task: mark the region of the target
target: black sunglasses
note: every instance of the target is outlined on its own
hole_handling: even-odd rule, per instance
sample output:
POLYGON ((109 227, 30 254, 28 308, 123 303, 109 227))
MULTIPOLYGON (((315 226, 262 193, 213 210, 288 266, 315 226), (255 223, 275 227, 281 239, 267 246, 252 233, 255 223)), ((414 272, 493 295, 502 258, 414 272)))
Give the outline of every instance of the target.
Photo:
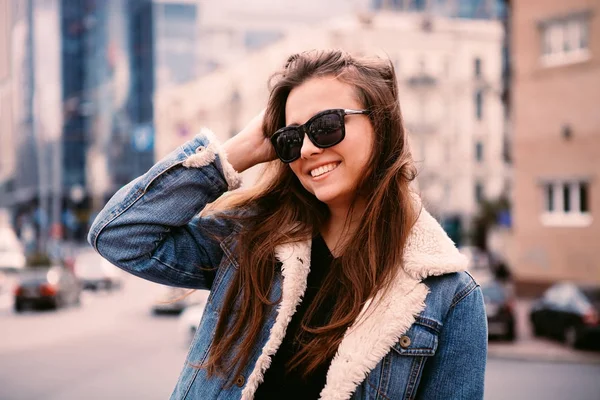
POLYGON ((322 111, 310 118, 305 124, 297 126, 289 126, 279 129, 272 135, 271 140, 277 155, 283 163, 290 163, 296 160, 300 157, 304 136, 306 134, 312 143, 319 148, 327 148, 338 144, 345 138, 345 125, 344 120, 346 115, 368 114, 368 110, 334 109, 322 111))

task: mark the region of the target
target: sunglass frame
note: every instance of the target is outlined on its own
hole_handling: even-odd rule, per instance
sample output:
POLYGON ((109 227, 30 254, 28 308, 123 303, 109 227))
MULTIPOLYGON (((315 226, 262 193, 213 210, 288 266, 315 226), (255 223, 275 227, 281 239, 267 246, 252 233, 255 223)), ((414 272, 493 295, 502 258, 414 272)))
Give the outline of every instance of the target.
POLYGON ((288 160, 285 159, 281 156, 276 143, 278 137, 282 134, 288 131, 295 130, 301 132, 302 142, 305 134, 315 146, 319 148, 327 148, 332 147, 342 142, 345 137, 345 115, 357 115, 368 114, 368 110, 340 109, 327 109, 329 110, 324 110, 316 114, 303 124, 296 126, 288 126, 278 129, 270 138, 272 144, 279 159, 284 163, 290 163, 300 158, 300 153, 298 156, 288 160), (335 114, 339 116, 341 123, 341 138, 332 144, 322 145, 316 142, 309 129, 312 123, 319 118, 331 114, 335 114))

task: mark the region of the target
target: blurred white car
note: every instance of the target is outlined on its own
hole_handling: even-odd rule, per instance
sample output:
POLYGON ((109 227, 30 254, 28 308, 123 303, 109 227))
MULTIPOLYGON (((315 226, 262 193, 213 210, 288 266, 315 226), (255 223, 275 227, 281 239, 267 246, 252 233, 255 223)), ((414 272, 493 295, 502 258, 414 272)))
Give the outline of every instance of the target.
POLYGON ((120 288, 122 286, 123 272, 118 268, 102 257, 98 253, 92 249, 87 249, 78 253, 75 258, 73 267, 75 275, 81 282, 84 289, 98 290, 100 289, 111 290, 120 288))
POLYGON ((164 287, 161 293, 152 305, 152 312, 155 314, 180 314, 188 307, 205 303, 208 296, 205 294, 207 291, 180 288, 165 286, 164 287))
POLYGON ((197 330, 205 309, 206 303, 209 293, 209 291, 197 291, 200 292, 198 295, 202 302, 186 307, 185 310, 180 315, 178 324, 179 326, 179 330, 184 337, 185 344, 191 342, 197 330))

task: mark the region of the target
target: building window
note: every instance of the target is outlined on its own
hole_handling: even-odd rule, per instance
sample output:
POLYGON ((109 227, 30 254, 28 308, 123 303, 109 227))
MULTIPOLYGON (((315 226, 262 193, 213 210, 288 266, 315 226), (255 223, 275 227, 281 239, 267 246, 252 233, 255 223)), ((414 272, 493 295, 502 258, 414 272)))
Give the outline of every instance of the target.
POLYGON ((542 49, 542 63, 547 66, 583 61, 587 60, 590 56, 588 47, 589 21, 587 15, 579 15, 559 20, 553 20, 542 23, 541 27, 542 49))
POLYGON ((480 78, 481 76, 481 59, 479 58, 475 58, 474 63, 474 74, 476 78, 480 78))
POLYGON ((475 146, 475 157, 477 162, 482 162, 483 160, 483 143, 479 141, 478 141, 475 146))
POLYGON ((480 182, 476 182, 475 187, 475 197, 477 204, 481 204, 483 202, 484 198, 484 187, 482 183, 480 182))
POLYGON ((587 213, 589 212, 588 203, 588 185, 585 183, 581 183, 579 187, 580 195, 579 193, 580 207, 580 211, 583 213, 587 213))
POLYGON ((554 185, 550 184, 546 184, 545 187, 545 191, 546 191, 545 195, 546 203, 546 211, 551 213, 555 211, 554 198, 554 185))
POLYGON ((559 182, 547 182, 543 185, 544 201, 544 211, 542 215, 542 224, 549 226, 587 226, 591 224, 592 218, 589 207, 589 183, 586 181, 563 181, 559 182))
POLYGON ((570 200, 571 196, 570 191, 571 193, 571 189, 569 184, 563 184, 562 192, 563 194, 563 209, 565 213, 569 213, 571 210, 570 200))
POLYGON ((476 119, 480 121, 481 119, 482 121, 483 113, 483 93, 481 89, 477 89, 476 93, 475 94, 475 103, 476 119))

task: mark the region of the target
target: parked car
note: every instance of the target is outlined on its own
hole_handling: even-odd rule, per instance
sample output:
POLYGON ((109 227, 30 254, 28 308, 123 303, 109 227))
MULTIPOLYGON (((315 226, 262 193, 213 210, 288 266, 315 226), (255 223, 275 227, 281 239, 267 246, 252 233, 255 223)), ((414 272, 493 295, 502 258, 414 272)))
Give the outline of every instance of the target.
POLYGON ((490 338, 498 338, 509 341, 514 341, 516 337, 516 327, 515 304, 514 292, 511 286, 500 282, 496 280, 488 280, 480 285, 483 294, 488 323, 488 333, 490 338))
POLYGON ((577 348, 600 343, 600 288, 587 286, 568 282, 563 282, 554 285, 547 290, 540 299, 533 304, 530 315, 533 331, 536 336, 544 336, 562 340, 571 347, 577 348))
POLYGON ((156 299, 152 306, 152 312, 155 314, 181 314, 187 307, 203 303, 205 298, 204 291, 164 286, 164 287, 161 293, 156 299))
POLYGON ((53 266, 51 267, 39 267, 26 269, 21 272, 14 290, 14 310, 19 313, 28 307, 38 308, 43 307, 56 309, 58 308, 70 305, 80 305, 80 300, 81 286, 79 282, 72 272, 61 266, 53 266))
POLYGON ((96 290, 102 289, 107 290, 119 289, 122 285, 122 280, 123 272, 118 268, 102 257, 98 253, 92 249, 87 249, 77 254, 74 260, 73 265, 74 273, 83 285, 83 289, 96 290))

